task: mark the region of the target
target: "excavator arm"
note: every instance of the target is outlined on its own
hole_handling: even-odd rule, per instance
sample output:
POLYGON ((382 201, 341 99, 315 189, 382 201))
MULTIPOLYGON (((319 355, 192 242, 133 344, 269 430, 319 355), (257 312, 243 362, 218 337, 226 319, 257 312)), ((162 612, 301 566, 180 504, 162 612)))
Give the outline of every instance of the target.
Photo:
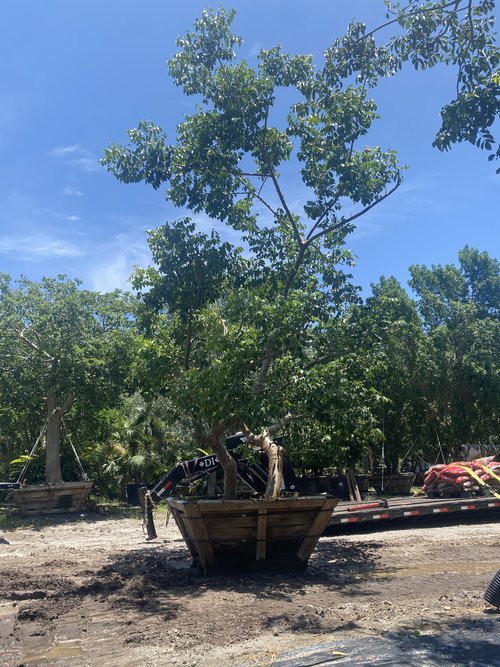
MULTIPOLYGON (((172 494, 178 485, 186 480, 192 483, 209 474, 220 470, 221 466, 215 454, 191 459, 177 464, 163 476, 157 484, 149 491, 146 486, 139 488, 139 495, 143 512, 144 523, 148 534, 148 539, 153 539, 157 537, 153 516, 154 505, 172 494)), ((265 490, 267 483, 267 464, 266 457, 262 455, 260 461, 251 463, 238 452, 238 447, 246 441, 243 434, 239 433, 226 439, 226 447, 237 462, 237 475, 254 493, 261 493, 265 490)), ((287 458, 285 459, 284 472, 284 491, 295 492, 299 490, 298 483, 293 467, 287 458)), ((283 438, 276 438, 277 443, 283 438)))

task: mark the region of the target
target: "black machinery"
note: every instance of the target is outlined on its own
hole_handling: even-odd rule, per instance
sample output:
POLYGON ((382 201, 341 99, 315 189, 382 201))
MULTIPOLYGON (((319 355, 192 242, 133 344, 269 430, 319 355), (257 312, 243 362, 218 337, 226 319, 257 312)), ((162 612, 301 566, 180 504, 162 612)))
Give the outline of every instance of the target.
MULTIPOLYGON (((147 529, 148 539, 153 539, 157 537, 152 512, 154 505, 163 499, 174 494, 181 487, 190 486, 210 473, 220 471, 222 468, 215 454, 191 459, 177 464, 163 476, 159 482, 149 491, 146 486, 139 488, 139 495, 143 512, 145 525, 147 529)), ((265 454, 261 453, 257 461, 251 462, 243 455, 239 449, 245 442, 245 437, 241 432, 226 439, 226 447, 237 463, 237 474, 240 480, 249 487, 249 493, 263 493, 267 485, 268 473, 267 458, 265 454)), ((283 474, 283 492, 296 493, 300 490, 297 478, 293 467, 289 459, 285 456, 283 474)), ((274 438, 275 444, 281 444, 283 438, 274 438)))

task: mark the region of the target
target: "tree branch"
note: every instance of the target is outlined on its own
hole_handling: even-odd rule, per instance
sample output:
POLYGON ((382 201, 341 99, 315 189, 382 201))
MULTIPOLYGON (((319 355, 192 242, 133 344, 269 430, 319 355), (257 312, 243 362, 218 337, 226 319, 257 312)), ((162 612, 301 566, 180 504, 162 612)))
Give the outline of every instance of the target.
POLYGON ((292 415, 288 414, 263 431, 259 435, 253 434, 247 426, 243 423, 242 430, 249 444, 256 446, 267 455, 269 463, 268 478, 264 498, 278 498, 281 492, 283 476, 283 448, 274 442, 271 438, 292 420, 292 415))
POLYGON ((333 200, 328 204, 323 212, 318 219, 313 225, 311 229, 307 235, 306 240, 309 240, 316 230, 338 201, 340 199, 341 193, 339 192, 333 200))
POLYGON ((28 329, 24 329, 18 332, 19 337, 29 346, 37 352, 46 356, 47 360, 51 362, 55 361, 55 357, 53 357, 46 352, 46 351, 41 349, 38 345, 31 340, 26 337, 25 333, 28 329))
MULTIPOLYGON (((377 32, 392 24, 399 22, 399 18, 418 0, 413 0, 397 14, 396 18, 390 20, 378 26, 358 39, 353 45, 354 46, 358 43, 368 38, 377 32)), ((454 11, 458 11, 459 7, 458 6, 462 0, 452 0, 452 1, 439 7, 442 10, 446 9, 454 5, 454 11)), ((425 9, 417 7, 418 12, 422 14, 432 12, 435 8, 433 5, 432 7, 425 9)))
POLYGON ((365 208, 348 218, 345 218, 330 227, 328 227, 307 239, 307 245, 311 245, 314 241, 328 233, 340 229, 366 213, 391 195, 398 189, 402 182, 401 176, 398 173, 398 177, 396 183, 393 188, 386 192, 365 208))
POLYGON ((287 217, 291 225, 297 244, 300 249, 304 242, 300 233, 300 231, 292 214, 289 209, 273 169, 270 175, 273 182, 274 186, 284 210, 287 217))
POLYGON ((252 184, 250 188, 248 181, 245 180, 245 174, 238 169, 232 174, 239 179, 241 184, 246 188, 248 193, 256 197, 273 215, 275 218, 277 215, 277 211, 273 209, 271 205, 262 197, 260 195, 260 191, 258 192, 252 184))

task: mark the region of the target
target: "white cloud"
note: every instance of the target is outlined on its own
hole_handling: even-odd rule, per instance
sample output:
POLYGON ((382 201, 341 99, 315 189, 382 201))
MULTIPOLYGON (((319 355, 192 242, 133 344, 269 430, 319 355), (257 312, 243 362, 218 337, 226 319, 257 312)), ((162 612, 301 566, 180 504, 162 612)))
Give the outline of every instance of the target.
POLYGON ((80 220, 81 220, 80 216, 76 215, 71 215, 66 217, 67 220, 72 222, 76 222, 80 220))
POLYGON ((98 171, 100 167, 98 159, 93 156, 89 150, 79 144, 67 145, 69 146, 57 147, 49 152, 49 156, 63 159, 67 164, 75 166, 83 171, 88 172, 98 171))
POLYGON ((93 172, 97 171, 101 169, 98 159, 88 156, 83 156, 69 161, 69 164, 76 166, 82 170, 86 172, 93 172))
POLYGON ((98 261, 89 269, 88 278, 92 289, 102 292, 108 292, 115 289, 130 290, 129 280, 135 266, 145 267, 151 264, 151 255, 148 248, 145 234, 120 234, 111 239, 108 243, 104 244, 97 249, 98 261))
POLYGON ((48 154, 55 157, 65 156, 73 154, 81 151, 82 150, 78 144, 68 145, 70 146, 58 147, 55 148, 48 154))
POLYGON ((83 192, 77 189, 70 186, 68 186, 64 188, 63 193, 65 196, 70 196, 81 197, 83 196, 83 192))
POLYGON ((117 289, 129 289, 128 281, 132 271, 132 267, 126 254, 113 255, 113 260, 102 263, 95 266, 90 276, 90 281, 94 290, 101 292, 108 292, 117 289))
POLYGON ((191 216, 191 217, 196 226, 196 231, 209 235, 212 230, 216 231, 224 242, 228 242, 236 246, 242 246, 242 241, 241 239, 242 233, 219 221, 211 218, 207 215, 202 213, 191 216))
POLYGON ((72 243, 64 240, 51 238, 45 235, 39 234, 37 235, 18 237, 8 236, 0 237, 0 254, 5 255, 17 260, 26 260, 35 261, 53 257, 78 257, 85 254, 82 250, 72 243))

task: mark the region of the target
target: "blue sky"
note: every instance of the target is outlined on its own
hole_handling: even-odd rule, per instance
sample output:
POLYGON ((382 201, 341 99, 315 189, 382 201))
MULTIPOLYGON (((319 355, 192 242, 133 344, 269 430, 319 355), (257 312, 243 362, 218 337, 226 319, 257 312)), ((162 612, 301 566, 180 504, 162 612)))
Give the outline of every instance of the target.
MULTIPOLYGON (((164 195, 143 185, 121 185, 97 163, 107 145, 126 141, 126 131, 143 119, 154 120, 173 139, 176 124, 193 109, 194 99, 184 97, 169 79, 165 61, 175 53, 175 38, 188 30, 207 2, 160 0, 4 0, 0 30, 0 154, 0 270, 17 279, 21 274, 34 280, 61 273, 82 279, 86 288, 104 291, 126 287, 133 265, 147 266, 149 259, 145 231, 183 214, 165 202, 164 195)), ((359 258, 353 277, 365 290, 382 275, 394 275, 406 285, 409 264, 455 263, 458 250, 467 244, 500 258, 500 236, 498 232, 500 178, 484 152, 464 144, 443 155, 430 146, 439 122, 439 108, 453 97, 453 71, 442 68, 424 73, 408 70, 373 91, 381 116, 366 142, 397 150, 401 161, 409 165, 402 188, 391 198, 362 219, 347 244, 359 258)), ((292 53, 313 53, 320 63, 322 52, 342 32, 351 18, 364 20, 370 28, 384 18, 383 0, 235 0, 225 6, 238 10, 233 29, 244 38, 242 54, 251 62, 259 48, 269 48, 278 43, 292 53)), ((290 200, 300 202, 304 195, 297 183, 284 177, 283 186, 290 200)), ((199 216, 199 225, 205 229, 212 223, 199 216)))

